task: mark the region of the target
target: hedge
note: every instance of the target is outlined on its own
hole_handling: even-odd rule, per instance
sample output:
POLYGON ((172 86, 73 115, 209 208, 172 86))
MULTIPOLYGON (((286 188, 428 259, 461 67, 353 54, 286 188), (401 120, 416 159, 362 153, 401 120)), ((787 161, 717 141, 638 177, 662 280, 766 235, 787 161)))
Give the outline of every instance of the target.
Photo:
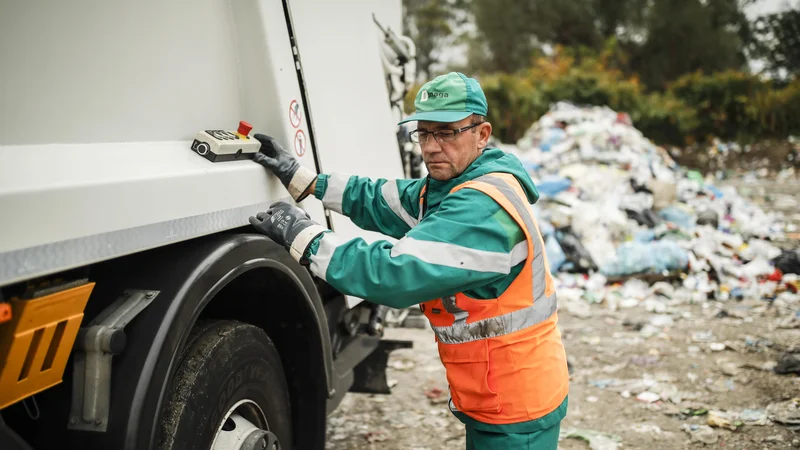
MULTIPOLYGON (((601 60, 591 59, 578 63, 569 56, 559 55, 555 57, 537 59, 529 70, 515 74, 496 73, 475 75, 482 85, 489 104, 489 119, 494 127, 494 134, 503 142, 514 143, 521 138, 530 126, 549 110, 549 105, 558 101, 567 101, 584 105, 607 105, 614 110, 628 112, 637 128, 656 143, 680 146, 709 140, 715 137, 747 143, 765 139, 784 139, 791 135, 800 136, 800 79, 781 89, 775 89, 769 81, 750 74, 729 71, 706 75, 699 73, 689 74, 676 81, 665 92, 647 93, 640 85, 635 77, 626 77, 619 71, 607 68, 601 60)), ((413 111, 413 101, 419 87, 408 93, 405 104, 407 113, 413 111)))

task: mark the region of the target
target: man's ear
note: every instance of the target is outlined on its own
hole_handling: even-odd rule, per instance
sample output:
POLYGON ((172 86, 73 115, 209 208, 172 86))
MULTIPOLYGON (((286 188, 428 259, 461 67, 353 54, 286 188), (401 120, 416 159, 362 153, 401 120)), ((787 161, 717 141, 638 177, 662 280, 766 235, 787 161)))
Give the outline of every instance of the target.
POLYGON ((492 125, 488 122, 483 122, 478 128, 479 139, 478 144, 478 148, 483 149, 488 145, 488 141, 491 135, 492 131, 492 125))

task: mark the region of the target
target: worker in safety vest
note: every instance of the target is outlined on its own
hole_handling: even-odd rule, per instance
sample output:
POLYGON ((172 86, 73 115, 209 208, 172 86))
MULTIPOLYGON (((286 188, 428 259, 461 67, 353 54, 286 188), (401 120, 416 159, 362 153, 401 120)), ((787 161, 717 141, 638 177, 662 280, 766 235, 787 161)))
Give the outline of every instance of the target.
POLYGON ((309 264, 312 272, 342 293, 398 309, 418 304, 433 328, 450 389, 450 409, 466 426, 467 449, 557 449, 560 424, 567 411, 568 377, 567 360, 557 324, 556 295, 542 239, 530 205, 538 199, 537 189, 517 157, 487 146, 493 127, 486 119, 488 104, 479 83, 457 72, 437 77, 422 86, 415 100, 416 112, 402 122, 418 121, 411 138, 419 143, 429 175, 423 179, 377 180, 337 173, 319 175, 302 166, 270 136, 255 135, 263 144, 255 160, 273 172, 282 181, 297 202, 312 193, 324 206, 349 217, 359 227, 400 239, 394 244, 383 240, 368 244, 361 238, 346 239, 314 222, 306 212, 289 202, 279 202, 250 220, 254 227, 285 247, 300 264, 309 264))

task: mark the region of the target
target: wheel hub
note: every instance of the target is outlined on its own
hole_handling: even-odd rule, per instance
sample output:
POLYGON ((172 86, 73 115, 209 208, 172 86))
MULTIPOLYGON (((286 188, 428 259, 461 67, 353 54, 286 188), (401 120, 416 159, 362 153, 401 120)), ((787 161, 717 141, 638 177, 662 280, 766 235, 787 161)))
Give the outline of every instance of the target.
POLYGON ((261 408, 254 402, 250 400, 241 400, 229 409, 218 428, 211 446, 211 450, 281 450, 277 436, 268 430, 268 424, 261 408))

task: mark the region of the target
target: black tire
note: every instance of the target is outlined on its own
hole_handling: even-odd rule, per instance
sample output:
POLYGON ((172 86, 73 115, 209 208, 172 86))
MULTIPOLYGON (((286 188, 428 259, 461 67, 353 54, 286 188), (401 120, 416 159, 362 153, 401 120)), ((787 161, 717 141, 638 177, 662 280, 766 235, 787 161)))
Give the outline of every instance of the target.
POLYGON ((185 348, 181 362, 172 380, 161 423, 159 450, 208 450, 224 416, 238 401, 249 399, 256 403, 264 413, 269 430, 278 437, 282 450, 292 450, 292 430, 289 392, 279 354, 266 333, 258 327, 236 321, 213 321, 200 323, 193 329, 185 348))

